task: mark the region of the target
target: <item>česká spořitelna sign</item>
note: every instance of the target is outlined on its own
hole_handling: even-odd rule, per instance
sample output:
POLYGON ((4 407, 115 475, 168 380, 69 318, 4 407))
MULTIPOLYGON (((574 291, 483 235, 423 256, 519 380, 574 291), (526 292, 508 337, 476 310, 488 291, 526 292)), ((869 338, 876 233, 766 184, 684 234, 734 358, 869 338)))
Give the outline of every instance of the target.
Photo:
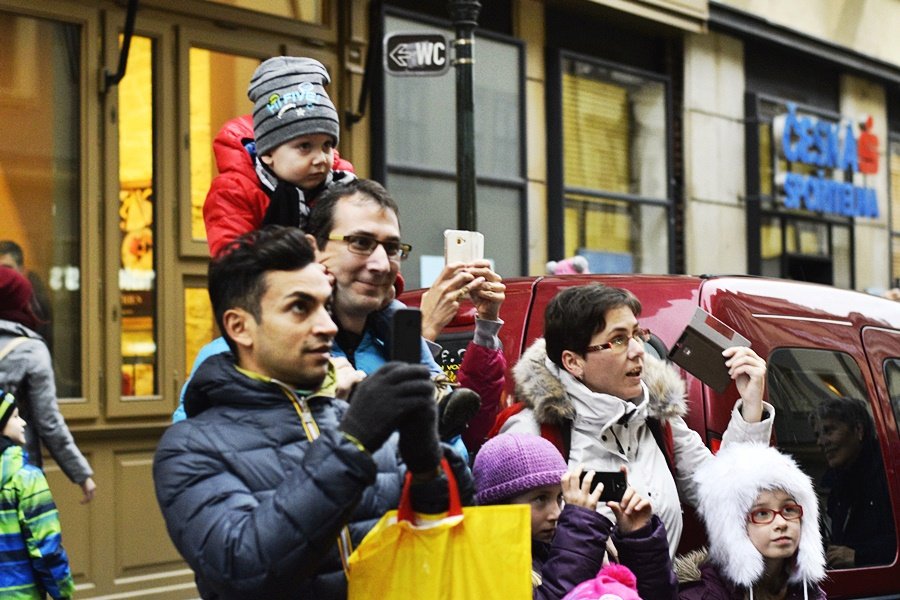
POLYGON ((783 208, 852 217, 878 218, 879 213, 876 189, 867 185, 867 176, 876 174, 878 169, 878 137, 872 133, 873 121, 871 116, 856 126, 851 119, 841 119, 837 122, 814 116, 797 113, 796 105, 788 103, 788 114, 778 116, 773 120, 772 137, 778 156, 789 163, 788 170, 793 165, 807 165, 815 169, 813 174, 788 171, 775 174, 777 186, 783 196, 783 208))

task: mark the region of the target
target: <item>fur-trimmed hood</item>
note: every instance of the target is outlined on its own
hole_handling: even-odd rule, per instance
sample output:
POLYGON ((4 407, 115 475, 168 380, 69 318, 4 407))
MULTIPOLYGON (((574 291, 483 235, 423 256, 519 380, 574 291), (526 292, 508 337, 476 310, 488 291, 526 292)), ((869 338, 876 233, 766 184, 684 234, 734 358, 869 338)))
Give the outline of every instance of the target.
MULTIPOLYGON (((575 407, 560 377, 560 369, 547 358, 545 340, 540 337, 525 351, 513 369, 516 398, 534 411, 534 416, 539 424, 560 425, 575 418, 575 407)), ((649 395, 648 416, 662 420, 686 415, 685 384, 677 369, 645 352, 643 363, 642 380, 649 395)))
POLYGON ((705 523, 709 539, 709 559, 731 583, 749 588, 762 577, 764 572, 764 558, 753 545, 747 533, 747 515, 761 491, 780 489, 792 495, 803 508, 799 545, 793 570, 789 577, 789 583, 818 584, 825 576, 825 559, 819 528, 819 513, 817 500, 811 480, 790 457, 769 446, 752 443, 733 443, 727 445, 714 457, 706 462, 695 474, 699 504, 697 511, 705 523))

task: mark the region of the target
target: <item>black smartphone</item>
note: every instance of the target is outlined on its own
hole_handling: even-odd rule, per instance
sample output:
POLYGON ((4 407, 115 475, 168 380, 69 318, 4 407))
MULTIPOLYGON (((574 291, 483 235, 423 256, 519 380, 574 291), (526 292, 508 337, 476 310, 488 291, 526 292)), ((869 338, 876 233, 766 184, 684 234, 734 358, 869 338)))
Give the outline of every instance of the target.
MULTIPOLYGON (((603 483, 604 487, 599 499, 602 502, 613 501, 620 502, 627 487, 627 481, 624 473, 620 471, 595 471, 590 490, 592 493, 599 483, 603 483)), ((580 480, 582 482, 587 474, 591 469, 586 469, 581 473, 580 480)))
POLYGON ((412 363, 421 363, 421 311, 417 309, 405 308, 396 311, 392 318, 389 352, 390 360, 412 363))

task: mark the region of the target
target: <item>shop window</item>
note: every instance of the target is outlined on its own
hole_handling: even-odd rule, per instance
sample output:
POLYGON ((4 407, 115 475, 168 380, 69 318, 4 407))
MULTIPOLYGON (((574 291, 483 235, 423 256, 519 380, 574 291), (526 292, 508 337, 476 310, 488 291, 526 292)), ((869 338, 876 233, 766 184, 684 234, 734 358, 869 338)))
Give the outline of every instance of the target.
POLYGON ((206 241, 206 234, 202 212, 203 205, 212 180, 217 171, 213 149, 213 139, 225 122, 237 116, 252 113, 252 105, 247 96, 247 85, 260 61, 257 59, 193 47, 189 51, 190 85, 189 101, 190 119, 190 194, 191 198, 190 235, 193 241, 206 241))
POLYGON ((843 569, 892 563, 896 552, 896 537, 883 460, 866 388, 859 368, 849 355, 831 351, 804 349, 779 349, 772 353, 768 362, 768 397, 778 412, 774 424, 778 447, 793 456, 814 482, 820 501, 822 522, 821 527, 831 569, 843 569))
POLYGON ((565 247, 567 256, 578 254, 587 257, 592 272, 622 273, 636 272, 636 257, 640 257, 643 272, 667 272, 666 255, 659 252, 655 245, 659 239, 665 239, 667 234, 667 210, 663 207, 653 205, 575 195, 567 196, 565 206, 565 247))
POLYGON ((186 284, 184 289, 185 357, 184 373, 190 373, 194 359, 203 346, 213 340, 216 335, 215 321, 206 285, 200 285, 186 284))
POLYGON ((157 279, 155 243, 156 238, 153 149, 154 145, 153 43, 151 39, 135 36, 131 42, 128 71, 118 86, 119 124, 119 203, 120 257, 119 282, 122 317, 121 346, 122 357, 121 392, 123 396, 150 396, 158 394, 157 309, 157 279))
MULTIPOLYGON (((748 220, 759 225, 759 254, 750 256, 750 273, 827 284, 850 289, 854 284, 853 255, 853 235, 851 220, 825 201, 826 191, 818 194, 823 199, 822 210, 810 210, 809 206, 815 206, 816 196, 810 190, 825 190, 809 186, 824 180, 826 186, 842 182, 846 174, 838 169, 830 169, 798 160, 790 161, 783 149, 785 115, 789 113, 789 104, 785 101, 751 95, 751 108, 758 113, 748 126, 754 128, 750 140, 756 140, 756 157, 751 156, 751 163, 757 166, 758 178, 748 180, 748 194, 760 201, 748 203, 748 220), (796 198, 785 193, 786 180, 808 184, 796 198)), ((823 129, 827 124, 841 122, 839 117, 830 113, 810 111, 810 123, 817 117, 823 129)), ((794 115, 802 119, 807 114, 804 109, 795 109, 794 115)))
MULTIPOLYGON (((443 265, 443 229, 456 228, 456 130, 455 77, 451 66, 450 72, 438 77, 405 77, 385 76, 384 123, 386 186, 400 206, 403 239, 413 245, 413 255, 402 267, 409 288, 429 285, 443 265)), ((521 45, 486 33, 476 37, 474 78, 476 187, 477 228, 485 233, 485 256, 493 261, 498 272, 506 276, 521 275, 524 267, 523 238, 525 211, 522 122, 523 102, 521 95, 523 80, 521 45)), ((454 31, 387 14, 385 18, 385 33, 440 32, 450 41, 454 31)))
POLYGON ((15 242, 22 250, 25 271, 39 289, 44 290, 45 321, 40 327, 53 355, 58 396, 63 399, 82 398, 82 322, 81 205, 80 149, 81 111, 78 74, 81 29, 74 25, 0 13, 0 130, 0 215, 2 219, 1 239, 15 242))
POLYGON ((322 24, 326 22, 327 15, 326 11, 330 4, 322 0, 207 0, 215 3, 234 6, 314 24, 322 24))
POLYGON ((668 272, 668 209, 666 83, 659 78, 581 59, 563 57, 562 62, 561 91, 563 184, 564 188, 563 222, 564 255, 579 254, 587 258, 592 272, 668 272))
POLYGON ((893 134, 889 142, 888 163, 890 183, 891 249, 892 254, 891 267, 891 275, 894 286, 900 286, 900 134, 893 134))

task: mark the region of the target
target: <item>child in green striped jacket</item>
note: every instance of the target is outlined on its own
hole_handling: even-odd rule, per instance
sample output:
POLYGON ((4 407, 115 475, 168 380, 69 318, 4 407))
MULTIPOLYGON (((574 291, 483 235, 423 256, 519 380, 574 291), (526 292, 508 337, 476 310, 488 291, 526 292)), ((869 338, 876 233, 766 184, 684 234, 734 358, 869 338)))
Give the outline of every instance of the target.
POLYGON ((65 551, 61 544, 59 515, 42 471, 28 463, 23 448, 25 441, 24 430, 26 423, 19 415, 13 395, 0 392, 0 506, 0 546, 4 550, 0 559, 0 597, 6 600, 43 599, 48 593, 53 599, 71 598, 74 591, 74 585, 65 551))

